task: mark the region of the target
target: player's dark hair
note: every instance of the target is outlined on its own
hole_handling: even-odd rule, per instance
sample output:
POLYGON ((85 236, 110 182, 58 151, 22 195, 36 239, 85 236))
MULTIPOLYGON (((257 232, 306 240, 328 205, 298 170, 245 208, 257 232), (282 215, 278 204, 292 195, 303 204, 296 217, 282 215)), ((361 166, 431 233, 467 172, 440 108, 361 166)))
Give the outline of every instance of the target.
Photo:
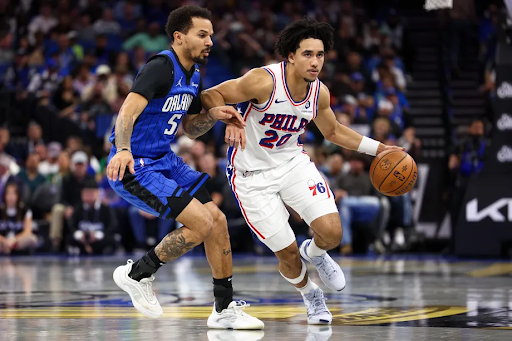
POLYGON ((192 18, 196 17, 211 20, 211 13, 208 9, 193 5, 188 6, 184 6, 171 11, 168 17, 167 23, 165 27, 165 30, 171 41, 174 41, 173 33, 177 31, 182 33, 187 34, 189 30, 192 26, 192 18))
POLYGON ((333 37, 334 29, 328 23, 320 22, 310 18, 305 17, 305 18, 293 22, 286 26, 284 30, 280 33, 275 47, 275 51, 284 58, 288 58, 289 53, 295 53, 303 40, 310 38, 318 39, 322 41, 324 45, 324 52, 327 52, 333 48, 333 37))

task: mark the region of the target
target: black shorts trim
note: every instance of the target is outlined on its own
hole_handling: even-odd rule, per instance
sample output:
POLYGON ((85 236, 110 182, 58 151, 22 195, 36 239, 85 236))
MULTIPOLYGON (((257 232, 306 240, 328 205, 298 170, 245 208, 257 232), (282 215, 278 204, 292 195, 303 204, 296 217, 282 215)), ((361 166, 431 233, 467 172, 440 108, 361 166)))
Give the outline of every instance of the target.
POLYGON ((209 202, 213 201, 211 196, 204 184, 194 193, 193 197, 200 201, 203 205, 209 202))
POLYGON ((132 195, 138 198, 159 214, 159 218, 166 219, 175 219, 185 208, 192 200, 194 198, 190 194, 179 186, 176 189, 170 197, 167 197, 167 203, 165 206, 159 198, 144 187, 136 180, 134 175, 130 173, 128 168, 122 181, 124 189, 128 191, 132 195), (170 212, 166 215, 165 214, 169 208, 170 212))

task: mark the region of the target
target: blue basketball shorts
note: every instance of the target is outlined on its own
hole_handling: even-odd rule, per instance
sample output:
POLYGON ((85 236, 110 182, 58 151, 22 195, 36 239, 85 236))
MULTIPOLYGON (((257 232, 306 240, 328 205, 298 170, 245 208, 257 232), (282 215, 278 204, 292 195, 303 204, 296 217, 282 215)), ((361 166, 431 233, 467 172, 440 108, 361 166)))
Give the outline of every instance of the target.
MULTIPOLYGON (((115 181, 109 180, 110 185, 118 195, 137 208, 163 219, 174 219, 181 213, 194 197, 204 204, 212 200, 204 185, 209 178, 208 174, 195 171, 183 161, 181 157, 170 152, 159 158, 135 158, 135 174, 131 174, 127 167, 122 181, 115 181)), ((115 154, 114 147, 109 156, 108 163, 115 154)))

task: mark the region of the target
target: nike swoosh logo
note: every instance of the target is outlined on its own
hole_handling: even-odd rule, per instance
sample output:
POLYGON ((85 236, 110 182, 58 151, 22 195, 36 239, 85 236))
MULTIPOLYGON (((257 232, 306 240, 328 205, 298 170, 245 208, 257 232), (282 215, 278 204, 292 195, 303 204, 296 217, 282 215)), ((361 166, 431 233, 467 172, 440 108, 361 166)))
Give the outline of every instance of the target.
POLYGON ((286 100, 280 101, 279 102, 277 98, 275 101, 276 104, 286 102, 286 100))

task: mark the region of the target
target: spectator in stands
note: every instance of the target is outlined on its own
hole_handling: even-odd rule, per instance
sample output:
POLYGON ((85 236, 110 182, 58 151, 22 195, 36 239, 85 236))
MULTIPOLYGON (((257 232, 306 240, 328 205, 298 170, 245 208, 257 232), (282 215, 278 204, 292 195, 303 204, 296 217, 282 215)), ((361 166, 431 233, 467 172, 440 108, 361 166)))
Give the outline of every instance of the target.
POLYGON ((79 97, 77 92, 73 88, 73 78, 70 76, 66 76, 62 81, 56 91, 53 98, 53 103, 55 107, 59 112, 59 116, 65 118, 73 119, 75 112, 79 105, 79 97))
POLYGON ((57 142, 50 142, 47 147, 47 154, 48 156, 46 160, 40 162, 38 168, 38 172, 42 175, 46 177, 51 177, 59 173, 60 169, 59 162, 59 156, 62 151, 62 145, 57 142))
POLYGON ((126 2, 125 5, 123 16, 117 20, 119 23, 121 29, 121 33, 123 37, 129 37, 136 31, 137 25, 137 19, 135 13, 135 8, 133 4, 129 2, 126 2))
POLYGON ((467 137, 461 140, 459 144, 455 146, 451 153, 448 166, 451 172, 452 176, 453 189, 452 210, 451 216, 452 220, 452 227, 456 224, 463 201, 467 186, 472 175, 481 172, 484 167, 484 159, 485 151, 489 143, 484 137, 485 129, 483 121, 479 119, 474 119, 469 127, 467 137))
POLYGON ((399 123, 403 122, 399 116, 394 115, 394 106, 388 99, 384 99, 379 101, 378 105, 378 109, 376 118, 382 118, 388 120, 389 122, 390 129, 388 138, 396 139, 401 136, 402 132, 402 127, 399 123))
POLYGON ((78 34, 78 38, 81 43, 89 47, 94 45, 95 38, 96 34, 94 29, 91 23, 91 17, 87 14, 82 14, 80 18, 80 22, 75 28, 78 34))
POLYGON ((52 208, 52 213, 50 231, 50 237, 55 248, 59 246, 63 236, 63 228, 66 220, 70 220, 74 212, 74 207, 81 202, 81 192, 86 180, 93 179, 93 177, 87 174, 88 160, 87 154, 82 151, 76 151, 72 157, 70 166, 72 173, 64 177, 62 181, 62 189, 60 203, 56 205, 52 208))
POLYGON ((109 8, 104 8, 102 18, 93 23, 93 28, 96 34, 119 35, 121 34, 121 27, 119 23, 114 19, 113 11, 109 8))
POLYGON ((360 106, 357 100, 354 96, 350 95, 346 95, 343 99, 343 112, 349 115, 352 123, 367 123, 368 119, 366 114, 366 110, 360 106))
POLYGON ((38 237, 33 233, 32 220, 32 212, 26 208, 23 202, 17 185, 13 183, 8 183, 4 189, 2 195, 2 202, 0 206, 0 254, 8 254, 26 251, 32 252, 37 247, 38 237))
POLYGON ((90 70, 90 69, 89 65, 83 64, 79 67, 77 75, 74 79, 73 82, 73 87, 74 91, 76 91, 81 98, 84 90, 89 87, 92 87, 95 82, 95 79, 90 70))
POLYGON ((94 255, 109 253, 113 252, 114 242, 114 232, 117 227, 116 217, 111 208, 101 203, 98 185, 94 179, 90 178, 84 181, 81 193, 81 199, 79 203, 74 206, 74 211, 71 224, 71 230, 68 245, 79 249, 79 254, 96 254, 94 255))
POLYGON ((48 34, 52 28, 56 26, 58 23, 57 19, 53 15, 51 6, 48 4, 43 4, 40 8, 40 15, 33 18, 28 27, 29 37, 32 44, 35 42, 35 33, 39 31, 44 34, 48 34))
POLYGON ((158 240, 162 240, 168 233, 172 231, 175 225, 174 219, 161 219, 157 217, 138 209, 133 206, 128 207, 128 212, 130 223, 135 239, 137 248, 146 250, 149 247, 155 246, 158 240), (148 236, 148 224, 151 224, 156 221, 157 228, 157 236, 148 236))
POLYGON ((416 132, 415 128, 411 126, 405 129, 401 137, 398 139, 397 144, 398 145, 405 148, 405 151, 415 159, 419 157, 420 155, 421 142, 419 138, 416 137, 416 132))
MULTIPOLYGON (((359 72, 355 72, 351 74, 350 79, 351 95, 355 97, 358 101, 358 105, 363 108, 368 112, 375 106, 375 102, 373 96, 366 92, 365 85, 365 77, 359 72)), ((371 119, 371 115, 368 115, 368 118, 371 119)))
POLYGON ((36 74, 32 79, 28 87, 28 91, 37 98, 50 98, 52 93, 57 89, 60 83, 62 78, 59 74, 59 67, 58 62, 54 59, 50 59, 46 61, 46 69, 41 73, 36 74))
POLYGON ((206 184, 207 191, 211 194, 213 202, 219 207, 222 205, 224 188, 226 186, 228 186, 226 176, 220 173, 218 169, 217 163, 213 154, 211 153, 205 153, 199 160, 199 166, 198 171, 206 173, 211 177, 206 184))
POLYGON ((58 38, 58 49, 55 53, 55 59, 58 61, 61 75, 67 75, 71 73, 78 59, 73 50, 71 46, 70 39, 67 34, 68 31, 64 31, 66 32, 60 34, 58 38))
POLYGON ((3 198, 3 193, 6 187, 9 183, 14 183, 18 185, 21 189, 21 183, 18 178, 17 179, 15 175, 13 175, 9 169, 10 166, 13 161, 8 155, 4 154, 0 154, 0 198, 3 198))
POLYGON ((90 100, 99 92, 101 93, 101 97, 108 103, 109 103, 115 99, 117 94, 117 85, 115 77, 112 73, 111 68, 105 64, 101 64, 96 69, 96 81, 92 83, 83 89, 82 96, 81 98, 84 103, 90 100))
POLYGON ((376 192, 370 180, 368 172, 365 171, 366 156, 357 153, 353 153, 350 160, 350 171, 346 174, 339 174, 331 183, 331 187, 334 192, 338 206, 343 229, 343 234, 340 253, 344 255, 352 253, 352 223, 356 222, 371 223, 378 215, 380 208, 380 204, 379 199, 375 196, 376 192))
POLYGON ((168 38, 164 35, 160 33, 160 24, 157 22, 153 22, 149 24, 147 33, 140 33, 136 34, 123 43, 123 50, 130 50, 138 46, 142 47, 145 51, 150 52, 159 52, 168 48, 169 46, 168 38))
POLYGON ((20 171, 17 176, 20 180, 24 187, 28 188, 29 196, 30 198, 37 187, 46 182, 46 178, 41 174, 39 173, 38 169, 40 158, 38 154, 34 153, 30 154, 26 161, 26 167, 20 171))
POLYGON ((374 82, 378 82, 384 74, 391 74, 394 78, 394 84, 399 90, 404 91, 407 85, 405 75, 403 71, 395 65, 395 61, 396 57, 392 49, 387 49, 382 57, 382 61, 372 73, 372 78, 374 82))

